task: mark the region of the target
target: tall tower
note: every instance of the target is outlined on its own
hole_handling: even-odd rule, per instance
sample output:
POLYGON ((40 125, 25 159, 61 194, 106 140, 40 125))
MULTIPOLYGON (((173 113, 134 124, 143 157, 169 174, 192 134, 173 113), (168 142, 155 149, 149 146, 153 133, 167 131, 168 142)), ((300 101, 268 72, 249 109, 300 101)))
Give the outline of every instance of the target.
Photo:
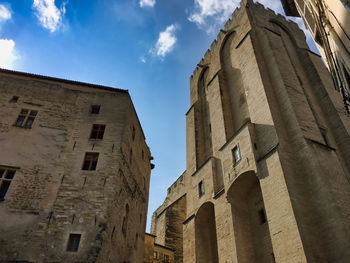
POLYGON ((286 14, 290 16, 301 16, 306 27, 309 31, 314 40, 316 45, 328 67, 330 71, 336 88, 341 94, 346 110, 350 115, 350 1, 346 0, 281 0, 286 14))
POLYGON ((341 98, 334 88, 332 80, 320 57, 309 50, 303 33, 296 24, 252 1, 242 1, 240 8, 235 11, 194 71, 190 81, 190 108, 186 114, 187 124, 187 171, 169 188, 166 202, 153 214, 152 233, 158 236, 157 243, 164 244, 174 249, 182 249, 183 262, 248 262, 348 262, 350 255, 350 118, 346 115, 341 98), (173 220, 174 216, 184 219, 180 227, 179 220, 173 220), (181 229, 177 235, 173 233, 176 229, 181 229))

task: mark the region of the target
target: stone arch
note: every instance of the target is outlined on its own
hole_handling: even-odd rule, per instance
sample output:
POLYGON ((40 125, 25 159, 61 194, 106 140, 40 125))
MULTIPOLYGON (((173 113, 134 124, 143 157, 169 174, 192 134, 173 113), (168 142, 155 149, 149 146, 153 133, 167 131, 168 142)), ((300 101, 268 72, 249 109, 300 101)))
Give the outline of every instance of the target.
POLYGON ((195 243, 196 259, 196 263, 208 263, 206 262, 214 263, 218 263, 218 256, 217 243, 216 228, 215 217, 214 204, 210 202, 206 202, 199 208, 196 214, 195 219, 195 243))
POLYGON ((277 26, 285 32, 288 36, 292 42, 296 47, 298 47, 297 42, 294 36, 290 31, 287 26, 283 24, 283 23, 276 19, 270 19, 269 22, 271 22, 273 24, 277 26))
POLYGON ((238 176, 232 184, 227 193, 227 199, 231 205, 232 216, 237 259, 238 263, 268 263, 273 262, 274 258, 271 239, 267 219, 259 180, 254 171, 248 171, 238 176))
POLYGON ((196 152, 197 168, 201 166, 212 154, 212 147, 211 128, 210 119, 209 106, 208 101, 206 95, 206 87, 208 80, 207 81, 209 71, 209 67, 204 67, 199 77, 197 91, 198 99, 195 106, 195 124, 196 146, 196 152))
POLYGON ((228 32, 222 42, 220 49, 220 60, 221 70, 219 73, 220 91, 223 110, 226 138, 227 140, 232 137, 237 130, 249 119, 249 112, 243 83, 241 71, 236 61, 239 61, 238 53, 235 52, 236 48, 232 46, 234 42, 233 41, 236 35, 234 29, 233 31, 228 32))

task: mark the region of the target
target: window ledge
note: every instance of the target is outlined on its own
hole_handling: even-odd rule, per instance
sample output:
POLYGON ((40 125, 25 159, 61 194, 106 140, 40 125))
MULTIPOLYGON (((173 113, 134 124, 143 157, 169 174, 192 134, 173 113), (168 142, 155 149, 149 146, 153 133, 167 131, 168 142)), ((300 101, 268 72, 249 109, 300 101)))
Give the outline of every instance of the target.
POLYGON ((236 167, 239 163, 240 165, 240 163, 242 159, 241 157, 240 160, 234 163, 233 166, 234 167, 236 167))
POLYGON ((32 129, 32 127, 28 127, 20 126, 14 124, 11 126, 24 129, 32 129))

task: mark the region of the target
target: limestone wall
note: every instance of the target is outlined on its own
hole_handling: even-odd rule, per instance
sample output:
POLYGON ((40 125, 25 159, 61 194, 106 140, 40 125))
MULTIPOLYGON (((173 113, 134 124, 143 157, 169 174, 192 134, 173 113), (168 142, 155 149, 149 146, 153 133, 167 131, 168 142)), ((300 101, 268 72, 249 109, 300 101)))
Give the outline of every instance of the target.
POLYGON ((0 201, 0 213, 7 223, 0 226, 1 260, 25 260, 35 262, 74 262, 78 261, 91 262, 108 262, 116 260, 134 262, 142 259, 150 173, 150 153, 128 93, 125 91, 93 86, 24 74, 4 71, 0 73, 1 107, 1 140, 0 166, 16 168, 16 173, 4 201, 0 201), (13 126, 22 108, 38 111, 31 130, 13 126), (85 152, 99 153, 96 171, 82 171, 85 152), (78 252, 66 252, 70 233, 81 234, 78 252), (106 124, 103 140, 90 139, 92 124, 106 124), (129 206, 128 222, 123 236, 122 229, 126 206, 129 206), (100 114, 91 114, 91 105, 100 105, 100 114), (129 151, 133 147, 133 160, 130 164, 129 151), (13 102, 13 96, 18 96, 18 102, 13 102))
MULTIPOLYGON (((309 50, 303 33, 296 24, 257 3, 247 0, 242 2, 199 63, 190 80, 190 108, 186 114, 187 136, 187 165, 185 185, 182 192, 186 199, 186 218, 183 223, 183 262, 218 262, 346 262, 349 257, 349 204, 350 199, 349 170, 349 150, 343 146, 349 144, 349 120, 333 87, 331 79, 320 58, 309 50), (210 140, 203 143, 208 135, 210 140)), ((176 194, 168 193, 166 200, 153 216, 152 229, 163 243, 168 239, 167 229, 173 227, 167 220, 167 212, 177 205, 176 194)))

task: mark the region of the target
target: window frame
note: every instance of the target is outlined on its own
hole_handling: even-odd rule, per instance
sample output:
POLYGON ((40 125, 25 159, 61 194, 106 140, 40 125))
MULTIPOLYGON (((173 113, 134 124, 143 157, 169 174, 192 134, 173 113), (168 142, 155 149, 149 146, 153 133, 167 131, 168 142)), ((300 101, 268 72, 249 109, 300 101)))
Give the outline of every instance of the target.
POLYGON ((22 128, 31 129, 33 126, 35 119, 36 118, 38 114, 38 110, 35 110, 22 108, 13 126, 22 128))
POLYGON ((2 190, 4 192, 2 197, 1 195, 0 196, 0 202, 5 200, 6 193, 7 194, 11 184, 18 169, 17 169, 10 167, 0 167, 0 171, 1 171, 3 171, 2 173, 0 172, 0 194, 1 194, 2 190), (11 178, 7 178, 9 173, 9 172, 13 172, 11 178), (7 188, 4 188, 3 187, 5 181, 7 185, 8 184, 7 188), (4 190, 2 189, 6 189, 4 190))
POLYGON ((204 182, 202 179, 198 184, 198 193, 199 197, 203 196, 205 193, 204 182))
POLYGON ((90 114, 91 114, 95 115, 100 113, 101 107, 101 105, 91 105, 90 110, 90 114))
POLYGON ((233 164, 234 166, 238 164, 242 159, 242 157, 240 151, 239 145, 238 144, 234 146, 232 150, 233 164), (236 155, 235 153, 237 152, 238 159, 236 159, 236 155))
POLYGON ((83 171, 95 171, 97 170, 97 166, 99 157, 99 153, 97 152, 86 152, 84 158, 82 168, 83 171), (86 162, 89 162, 88 167, 88 169, 85 169, 86 162), (91 158, 91 157, 95 157, 96 158, 91 158), (89 156, 89 160, 88 158, 89 156))
POLYGON ((153 251, 153 259, 158 259, 158 252, 157 251, 153 251))
POLYGON ((103 139, 106 127, 106 125, 104 124, 93 124, 90 135, 90 137, 89 139, 97 140, 101 140, 103 139), (95 132, 95 136, 93 138, 93 136, 95 132))
POLYGON ((79 250, 82 235, 77 233, 70 233, 68 239, 66 251, 69 252, 78 252, 79 250), (75 237, 75 239, 72 238, 75 237))

